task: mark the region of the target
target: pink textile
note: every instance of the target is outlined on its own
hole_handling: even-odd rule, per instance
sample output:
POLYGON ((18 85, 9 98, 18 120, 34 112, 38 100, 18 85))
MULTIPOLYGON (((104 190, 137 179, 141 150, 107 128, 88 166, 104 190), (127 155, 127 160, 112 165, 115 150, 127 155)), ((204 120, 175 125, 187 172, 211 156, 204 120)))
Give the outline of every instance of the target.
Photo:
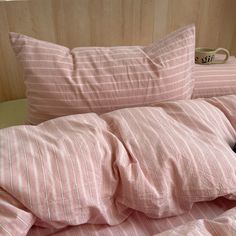
POLYGON ((167 36, 161 40, 145 47, 137 46, 103 47, 85 47, 75 48, 71 50, 65 47, 51 43, 38 40, 16 33, 10 33, 11 43, 16 55, 23 66, 25 74, 25 82, 27 90, 28 108, 28 122, 32 124, 38 124, 42 122, 56 117, 74 114, 91 112, 102 113, 121 108, 148 105, 160 101, 183 99, 188 99, 191 97, 193 88, 193 80, 191 76, 192 67, 194 62, 195 34, 195 27, 193 25, 183 28, 167 36))
MULTIPOLYGON (((92 113, 68 116, 55 119, 45 122, 37 126, 25 126, 13 127, 0 130, 0 182, 2 203, 0 218, 0 235, 25 235, 33 224, 50 229, 61 229, 68 226, 79 226, 83 224, 106 224, 112 226, 118 225, 125 221, 136 211, 140 212, 147 217, 156 219, 183 214, 191 209, 194 203, 213 200, 219 197, 224 197, 234 200, 236 185, 236 161, 235 154, 231 149, 236 139, 236 95, 222 97, 203 100, 191 100, 161 103, 151 107, 127 108, 100 115, 92 113)), ((226 217, 232 218, 230 214, 226 217)))
POLYGON ((218 217, 214 219, 210 220, 204 219, 200 219, 196 221, 190 222, 184 225, 178 227, 173 230, 175 231, 171 230, 155 235, 162 236, 176 236, 191 235, 198 236, 215 235, 220 236, 220 235, 224 236, 229 235, 236 235, 236 207, 230 210, 229 210, 218 217))
POLYGON ((34 226, 29 232, 27 236, 44 236, 48 235, 59 236, 65 236, 69 235, 78 236, 88 236, 86 235, 95 236, 130 236, 128 235, 137 236, 149 236, 163 232, 171 229, 172 234, 174 229, 181 225, 183 225, 189 222, 202 219, 208 220, 212 220, 234 206, 236 206, 236 202, 230 202, 225 199, 218 199, 210 202, 202 202, 194 204, 193 208, 188 212, 184 214, 176 216, 160 219, 156 219, 150 218, 141 213, 136 211, 131 214, 125 221, 120 224, 113 226, 105 225, 101 225, 87 224, 79 226, 73 226, 67 227, 63 229, 51 229, 34 226))
MULTIPOLYGON (((232 94, 236 94, 236 59, 234 56, 230 56, 228 61, 224 64, 201 65, 194 64, 193 71, 192 75, 195 82, 192 98, 206 98, 210 97, 228 95, 232 94)), ((224 56, 219 56, 220 59, 224 58, 224 56)))

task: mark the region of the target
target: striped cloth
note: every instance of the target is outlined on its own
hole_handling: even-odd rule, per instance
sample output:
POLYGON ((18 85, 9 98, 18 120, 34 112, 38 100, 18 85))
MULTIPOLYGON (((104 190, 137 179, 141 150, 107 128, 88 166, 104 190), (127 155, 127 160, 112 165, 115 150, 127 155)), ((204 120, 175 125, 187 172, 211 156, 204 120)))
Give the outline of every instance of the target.
POLYGON ((71 50, 62 46, 38 40, 16 33, 10 33, 10 37, 13 48, 25 71, 25 82, 27 90, 28 106, 28 122, 32 124, 37 124, 56 117, 74 114, 90 112, 103 113, 121 108, 147 105, 155 102, 168 100, 187 99, 191 97, 193 86, 193 80, 191 77, 191 72, 194 61, 195 35, 195 27, 192 25, 182 28, 159 41, 146 47, 135 46, 113 47, 89 47, 75 48, 71 50))
POLYGON ((209 201, 219 197, 226 197, 230 199, 235 199, 236 180, 236 161, 235 154, 231 149, 236 139, 236 95, 222 97, 203 100, 189 100, 162 103, 153 107, 126 108, 101 115, 91 113, 62 117, 45 122, 37 126, 21 126, 8 128, 0 130, 0 235, 25 235, 34 224, 41 227, 52 229, 61 229, 67 226, 79 226, 85 224, 104 224, 112 226, 120 224, 128 219, 136 211, 140 212, 147 217, 155 219, 183 214, 191 209, 193 204, 197 202, 209 201))
MULTIPOLYGON (((221 64, 201 65, 195 64, 193 68, 193 78, 195 82, 192 98, 206 98, 210 97, 227 95, 232 94, 236 94, 236 58, 232 55, 225 64, 221 64)), ((225 57, 223 56, 218 56, 219 60, 225 57)))
POLYGON ((185 235, 204 236, 208 235, 217 236, 231 236, 236 235, 236 207, 232 209, 215 218, 214 220, 200 219, 196 221, 190 222, 188 224, 184 225, 178 227, 173 230, 169 230, 165 232, 155 235, 156 236, 181 236, 185 235))
MULTIPOLYGON (((180 231, 183 228, 178 228, 178 235, 183 236, 187 235, 186 231, 192 235, 196 236, 197 235, 205 236, 212 232, 211 236, 216 236, 216 232, 219 231, 219 226, 217 231, 214 229, 217 227, 211 227, 218 222, 213 221, 226 211, 236 205, 236 201, 229 201, 221 198, 214 201, 208 202, 203 202, 194 204, 193 208, 188 212, 184 214, 172 217, 165 218, 161 219, 156 219, 150 218, 141 213, 136 211, 131 214, 128 219, 120 224, 113 226, 105 225, 101 225, 87 224, 78 226, 68 227, 61 229, 51 229, 34 226, 31 228, 27 236, 44 236, 48 235, 59 236, 88 236, 86 235, 95 236, 130 236, 128 235, 137 236, 149 236, 157 234, 158 236, 164 234, 174 235, 174 230, 179 226, 184 227, 188 227, 185 231, 186 232, 180 231), (205 228, 202 227, 201 230, 202 234, 197 230, 199 226, 199 220, 202 225, 207 222, 208 226, 207 230, 211 229, 211 232, 207 232, 205 228), (167 230, 171 230, 167 232, 162 232, 167 230), (187 223, 191 222, 191 225, 187 224, 187 223), (195 223, 196 227, 189 227, 195 225, 195 223)), ((228 216, 228 224, 222 225, 221 224, 221 228, 230 227, 231 222, 228 216)), ((217 235, 227 236, 227 230, 222 234, 217 235)), ((234 235, 233 233, 230 235, 230 236, 234 235)))

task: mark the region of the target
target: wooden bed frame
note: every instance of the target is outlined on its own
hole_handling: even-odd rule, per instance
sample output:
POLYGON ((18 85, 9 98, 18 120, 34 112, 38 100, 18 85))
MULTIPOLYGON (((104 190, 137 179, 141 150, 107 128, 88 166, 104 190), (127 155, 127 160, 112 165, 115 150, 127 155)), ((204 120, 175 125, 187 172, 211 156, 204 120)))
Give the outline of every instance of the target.
POLYGON ((196 46, 219 47, 224 47, 230 50, 231 54, 236 55, 236 13, 235 15, 236 4, 236 0, 31 0, 27 1, 5 2, 0 2, 0 102, 25 97, 25 89, 23 81, 23 75, 10 46, 8 38, 8 32, 13 31, 22 33, 36 38, 53 42, 72 48, 79 46, 100 46, 123 45, 145 45, 158 39, 164 35, 180 27, 191 23, 195 23, 197 32, 196 46))

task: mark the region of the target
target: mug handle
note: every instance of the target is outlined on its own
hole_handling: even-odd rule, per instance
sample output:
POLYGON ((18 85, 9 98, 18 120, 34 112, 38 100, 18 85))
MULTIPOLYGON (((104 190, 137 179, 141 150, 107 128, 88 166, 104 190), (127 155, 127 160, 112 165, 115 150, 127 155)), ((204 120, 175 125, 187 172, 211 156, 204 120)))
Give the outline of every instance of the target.
POLYGON ((225 57, 226 56, 224 60, 218 60, 212 61, 212 64, 221 64, 225 63, 228 59, 230 55, 229 51, 227 49, 223 48, 217 48, 215 52, 216 54, 221 51, 225 53, 225 57))

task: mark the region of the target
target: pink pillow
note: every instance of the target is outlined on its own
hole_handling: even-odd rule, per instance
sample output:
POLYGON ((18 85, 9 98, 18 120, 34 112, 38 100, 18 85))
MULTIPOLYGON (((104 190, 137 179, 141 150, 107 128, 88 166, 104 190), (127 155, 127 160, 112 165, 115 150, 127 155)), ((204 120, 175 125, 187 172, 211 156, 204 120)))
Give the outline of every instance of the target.
POLYGON ((227 95, 232 94, 236 94, 236 58, 232 56, 231 56, 228 61, 224 64, 201 65, 199 65, 195 64, 193 70, 193 79, 195 80, 195 84, 193 92, 192 98, 206 98, 210 97, 227 95))
POLYGON ((194 61, 195 35, 195 27, 191 25, 178 30, 157 42, 145 47, 137 46, 103 47, 83 47, 71 49, 59 45, 34 39, 27 36, 16 33, 10 33, 10 37, 13 48, 17 56, 24 68, 28 102, 28 122, 32 124, 37 124, 56 117, 73 114, 90 112, 103 113, 111 111, 120 108, 149 105, 160 101, 182 99, 187 99, 191 98, 193 86, 193 81, 191 77, 191 72, 194 61))

